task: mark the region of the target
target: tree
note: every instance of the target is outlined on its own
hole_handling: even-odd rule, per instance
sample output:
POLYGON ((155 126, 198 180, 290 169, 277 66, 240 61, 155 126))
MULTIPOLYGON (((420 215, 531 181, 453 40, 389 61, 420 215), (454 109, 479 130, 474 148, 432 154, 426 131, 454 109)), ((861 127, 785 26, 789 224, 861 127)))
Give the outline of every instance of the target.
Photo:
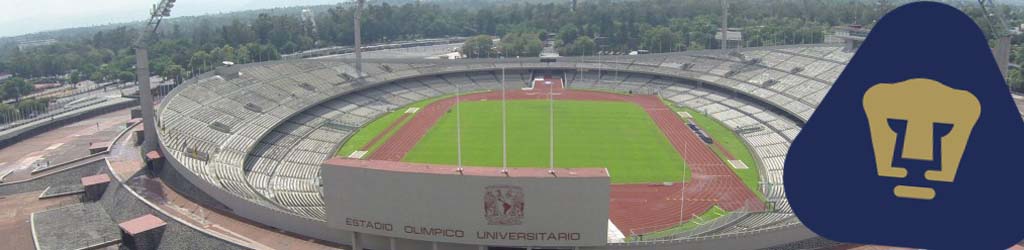
POLYGON ((246 46, 250 54, 249 57, 254 61, 258 62, 260 61, 277 60, 281 58, 280 55, 275 47, 271 45, 263 45, 252 43, 246 46))
POLYGON ((121 83, 126 83, 134 81, 136 76, 132 72, 128 71, 121 71, 116 75, 116 79, 121 83))
POLYGON ((13 106, 5 103, 0 103, 0 124, 4 124, 12 122, 20 119, 20 114, 17 109, 13 106))
POLYGON ((0 89, 2 89, 3 95, 4 100, 14 99, 19 102, 21 97, 26 95, 31 94, 34 89, 33 85, 22 78, 18 77, 12 77, 4 81, 2 85, 0 85, 0 89))
POLYGON ((77 83, 82 81, 82 74, 80 71, 76 70, 70 73, 68 77, 70 84, 77 84, 77 83))
POLYGON ((48 107, 49 99, 39 99, 33 98, 31 99, 22 100, 16 103, 16 108, 23 118, 32 117, 45 113, 48 107))
POLYGON ((695 51, 704 50, 705 48, 703 45, 695 41, 691 41, 689 45, 685 47, 686 50, 691 51, 695 51))
POLYGON ((1020 68, 1014 68, 1012 67, 1008 69, 1007 76, 1007 83, 1013 91, 1024 91, 1024 75, 1022 73, 1020 68))
POLYGON ((154 75, 162 76, 165 80, 168 78, 166 70, 169 65, 175 64, 169 58, 165 57, 161 57, 161 58, 151 61, 150 65, 151 71, 154 75))
MULTIPOLYGON (((508 56, 533 56, 537 41, 526 35, 556 28, 557 46, 565 55, 592 54, 595 50, 582 36, 601 37, 602 49, 625 51, 643 48, 656 52, 685 48, 689 50, 719 47, 713 36, 718 29, 720 5, 717 1, 685 0, 638 1, 589 1, 570 12, 568 4, 556 4, 544 1, 472 1, 396 1, 408 3, 394 6, 393 1, 366 6, 363 13, 363 40, 368 44, 385 41, 485 34, 504 38, 500 50, 509 50, 508 56)), ((220 59, 247 62, 279 59, 281 54, 328 46, 352 46, 354 5, 339 5, 319 12, 313 18, 317 24, 316 32, 311 32, 310 23, 302 21, 295 7, 270 11, 176 19, 159 30, 160 40, 151 46, 150 55, 153 59, 167 58, 163 66, 178 65, 186 69, 200 69, 217 64, 220 59), (233 48, 233 53, 225 53, 226 44, 233 48), (197 57, 202 50, 207 56, 197 57)), ((822 42, 823 33, 835 25, 864 24, 868 27, 895 6, 884 7, 869 1, 793 1, 735 0, 731 3, 729 26, 744 29, 744 45, 750 47, 822 42)), ((116 80, 120 71, 131 70, 131 45, 138 25, 68 31, 57 36, 59 43, 21 51, 10 45, 0 45, 0 70, 21 77, 58 77, 76 71, 80 72, 80 78, 116 80)), ((976 4, 951 1, 951 5, 960 9, 979 24, 986 33, 990 34, 985 15, 976 4)), ((470 57, 496 57, 494 42, 478 40, 462 49, 470 57)), ((1004 12, 1013 26, 1024 20, 1024 8, 1010 5, 995 10, 1004 12)), ((1011 63, 1024 64, 1023 34, 1013 38, 1015 47, 1011 63)))
POLYGON ((277 60, 281 59, 281 55, 279 53, 278 49, 272 46, 266 45, 268 46, 261 46, 261 50, 260 54, 264 56, 264 60, 277 60))
POLYGON ((173 80, 175 84, 179 84, 183 82, 183 75, 185 71, 184 68, 179 65, 175 64, 174 64, 167 66, 165 69, 164 77, 168 78, 173 80))
POLYGON ((281 47, 281 50, 285 52, 285 53, 289 53, 298 52, 299 48, 299 47, 295 42, 289 41, 288 42, 284 44, 285 45, 281 47))
POLYGON ((308 36, 303 35, 298 37, 298 42, 297 44, 299 48, 299 50, 309 50, 313 48, 315 44, 315 40, 308 36))
POLYGON ((257 18, 253 23, 253 28, 255 32, 257 38, 260 43, 267 43, 270 41, 270 37, 272 33, 273 26, 273 21, 268 13, 260 13, 257 18))
POLYGON ((561 54, 566 55, 572 56, 591 55, 596 52, 596 44, 592 38, 585 36, 579 36, 570 46, 564 46, 560 52, 561 54))
POLYGON ((190 58, 188 66, 195 69, 206 69, 212 62, 212 58, 213 58, 210 54, 205 51, 200 50, 195 52, 194 52, 190 58))
POLYGON ((646 49, 652 52, 658 53, 674 51, 676 47, 680 46, 680 35, 677 33, 664 26, 656 26, 658 27, 651 28, 643 32, 641 39, 642 48, 646 49))
POLYGON ((235 56, 238 64, 239 63, 247 63, 252 62, 251 53, 248 46, 239 46, 239 47, 235 52, 235 56))
POLYGON ((537 33, 520 33, 511 33, 507 34, 501 39, 499 47, 502 53, 509 57, 534 57, 538 56, 543 48, 543 45, 537 33))
POLYGON ((675 18, 671 20, 669 26, 671 30, 678 33, 681 37, 681 44, 685 45, 685 49, 690 50, 697 50, 702 49, 717 43, 714 38, 714 33, 721 29, 717 25, 716 17, 708 15, 701 15, 694 18, 675 18))
POLYGON ((118 74, 120 73, 120 69, 118 69, 115 65, 111 64, 105 64, 100 67, 101 77, 97 80, 93 80, 98 82, 109 81, 113 81, 117 79, 118 79, 118 74))
POLYGON ((494 46, 492 37, 487 35, 479 35, 465 41, 462 47, 462 52, 465 56, 470 58, 489 57, 493 56, 493 50, 494 46))
POLYGON ((103 82, 104 80, 104 75, 102 72, 98 71, 94 72, 95 73, 90 74, 89 79, 90 80, 94 82, 103 82))
POLYGON ((579 35, 579 30, 577 26, 571 23, 563 25, 560 29, 558 34, 557 38, 565 44, 569 44, 573 42, 579 35))
POLYGON ((251 27, 247 23, 243 23, 238 19, 234 19, 230 25, 221 27, 223 28, 221 33, 225 41, 227 41, 227 45, 237 45, 246 43, 256 41, 256 34, 251 27))

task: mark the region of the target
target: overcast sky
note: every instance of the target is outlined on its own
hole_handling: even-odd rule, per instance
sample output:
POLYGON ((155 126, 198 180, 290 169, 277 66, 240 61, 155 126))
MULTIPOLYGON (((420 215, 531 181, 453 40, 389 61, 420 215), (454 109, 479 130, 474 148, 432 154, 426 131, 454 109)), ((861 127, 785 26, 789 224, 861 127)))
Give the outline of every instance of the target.
MULTIPOLYGON (((147 13, 151 6, 160 0, 0 0, 0 37, 13 36, 43 31, 67 28, 98 25, 142 20, 148 18, 147 13)), ((172 16, 185 16, 238 11, 245 10, 302 5, 315 5, 340 3, 348 0, 178 0, 172 12, 172 16)))

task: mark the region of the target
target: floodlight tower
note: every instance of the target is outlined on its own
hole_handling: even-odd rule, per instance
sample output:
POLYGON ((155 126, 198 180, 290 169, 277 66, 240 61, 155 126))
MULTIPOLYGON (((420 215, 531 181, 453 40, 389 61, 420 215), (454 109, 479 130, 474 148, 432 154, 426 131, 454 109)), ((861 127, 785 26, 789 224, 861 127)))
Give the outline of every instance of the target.
POLYGON ((993 52, 998 66, 1004 78, 1008 75, 1009 58, 1011 38, 1013 34, 1001 12, 997 11, 995 0, 977 0, 988 22, 992 37, 996 38, 996 46, 993 52))
POLYGON ((303 21, 303 25, 308 25, 310 26, 308 30, 309 33, 306 33, 311 37, 318 37, 316 34, 318 33, 317 29, 317 25, 315 15, 310 9, 303 9, 301 13, 301 16, 303 21))
POLYGON ((155 118, 155 112, 151 88, 148 58, 147 43, 153 33, 155 33, 159 25, 164 17, 169 17, 172 8, 177 0, 160 0, 150 11, 150 17, 133 44, 134 49, 136 53, 136 76, 138 85, 140 100, 140 106, 143 118, 144 137, 142 148, 146 152, 157 149, 157 142, 155 118))
POLYGON ((728 0, 721 0, 722 7, 721 26, 721 49, 727 49, 728 41, 727 35, 728 31, 728 11, 729 5, 728 0))
POLYGON ((356 61, 357 78, 361 78, 363 74, 362 67, 361 42, 361 19, 362 11, 365 1, 366 0, 357 0, 356 8, 354 14, 354 50, 356 61))

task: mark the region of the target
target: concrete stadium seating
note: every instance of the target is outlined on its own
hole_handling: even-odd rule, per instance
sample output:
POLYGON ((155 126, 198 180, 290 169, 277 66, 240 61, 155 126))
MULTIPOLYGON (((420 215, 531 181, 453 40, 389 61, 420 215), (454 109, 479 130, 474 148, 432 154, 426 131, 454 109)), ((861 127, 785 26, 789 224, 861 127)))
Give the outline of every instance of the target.
POLYGON ((596 77, 593 84, 578 84, 582 82, 573 82, 569 86, 592 86, 591 89, 607 90, 607 86, 619 86, 614 89, 621 92, 632 91, 642 93, 655 93, 678 106, 688 107, 716 119, 735 131, 741 128, 755 126, 764 127, 759 131, 748 133, 738 133, 760 160, 764 195, 776 210, 767 213, 759 213, 743 218, 719 233, 733 233, 756 229, 777 223, 793 217, 792 212, 788 207, 782 187, 782 163, 792 139, 786 137, 783 132, 792 130, 795 135, 799 129, 794 122, 746 100, 728 97, 728 94, 713 90, 702 88, 691 83, 675 82, 668 79, 652 79, 648 76, 628 74, 620 75, 619 82, 602 76, 602 83, 596 83, 596 77))
POLYGON ((783 224, 796 223, 782 189, 782 165, 789 145, 842 70, 852 54, 837 46, 810 45, 719 51, 704 51, 634 56, 612 56, 597 58, 568 59, 555 63, 541 63, 534 60, 470 60, 449 62, 407 60, 371 61, 363 66, 365 78, 351 78, 358 75, 347 60, 314 60, 286 61, 234 66, 241 68, 238 76, 205 75, 176 88, 165 100, 158 113, 161 140, 166 154, 181 163, 182 167, 216 187, 259 205, 320 221, 325 220, 319 165, 359 128, 388 112, 417 101, 456 93, 456 86, 464 92, 499 89, 501 85, 500 69, 506 68, 506 83, 509 88, 522 88, 531 78, 526 69, 552 69, 566 71, 567 86, 572 88, 656 94, 677 105, 689 107, 714 117, 739 134, 751 148, 760 163, 762 190, 774 210, 747 216, 712 233, 738 233, 783 224), (580 68, 587 69, 581 73, 573 73, 580 68))

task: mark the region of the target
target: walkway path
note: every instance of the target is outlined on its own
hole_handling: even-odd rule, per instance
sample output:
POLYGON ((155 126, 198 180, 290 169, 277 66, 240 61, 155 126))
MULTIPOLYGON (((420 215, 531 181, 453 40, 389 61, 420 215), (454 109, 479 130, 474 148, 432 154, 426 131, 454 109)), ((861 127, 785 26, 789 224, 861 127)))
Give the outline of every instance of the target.
POLYGON ((0 237, 3 241, 2 245, 4 249, 35 249, 30 222, 30 214, 47 210, 72 204, 80 203, 78 195, 72 195, 46 199, 37 199, 43 190, 29 192, 0 197, 0 237))
POLYGON ((129 109, 123 109, 77 122, 47 131, 0 149, 0 176, 12 170, 13 172, 2 180, 8 182, 27 179, 34 177, 30 173, 36 166, 43 166, 47 163, 54 165, 89 155, 89 144, 96 142, 109 142, 124 128, 129 116, 129 109))

